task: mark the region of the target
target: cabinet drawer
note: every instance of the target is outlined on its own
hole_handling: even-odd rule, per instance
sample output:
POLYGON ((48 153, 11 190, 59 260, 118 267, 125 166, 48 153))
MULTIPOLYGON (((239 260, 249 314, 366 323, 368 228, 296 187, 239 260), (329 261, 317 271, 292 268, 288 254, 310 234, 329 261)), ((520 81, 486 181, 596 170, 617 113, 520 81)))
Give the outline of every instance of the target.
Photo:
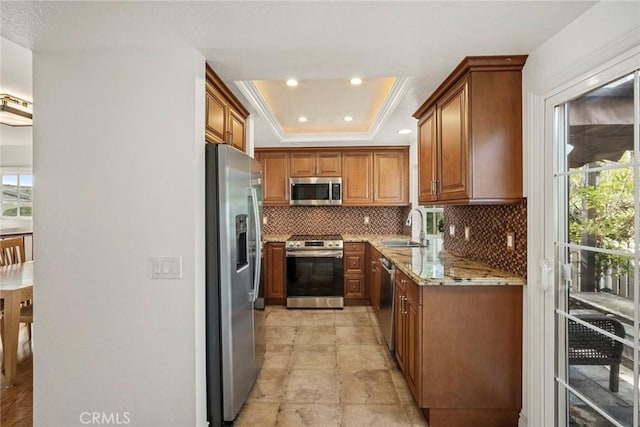
POLYGON ((364 265, 364 254, 345 254, 345 263, 344 270, 345 274, 365 274, 364 265))
POLYGON ((363 298, 366 296, 365 287, 365 281, 364 276, 360 276, 350 277, 346 276, 344 281, 345 289, 344 288, 345 297, 350 298, 363 298))
POLYGON ((350 242, 344 244, 344 250, 345 252, 356 253, 364 253, 365 251, 365 243, 356 243, 350 242))

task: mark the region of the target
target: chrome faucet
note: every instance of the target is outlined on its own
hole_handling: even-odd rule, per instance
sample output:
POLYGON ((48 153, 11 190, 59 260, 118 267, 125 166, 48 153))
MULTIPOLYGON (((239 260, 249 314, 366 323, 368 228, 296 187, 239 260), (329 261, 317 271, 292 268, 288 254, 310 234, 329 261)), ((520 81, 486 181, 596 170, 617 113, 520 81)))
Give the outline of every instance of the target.
POLYGON ((412 208, 409 212, 405 224, 407 226, 412 226, 412 216, 413 212, 418 212, 420 215, 420 228, 419 241, 420 245, 424 247, 427 246, 427 242, 426 235, 424 229, 424 217, 422 211, 417 208, 412 208))

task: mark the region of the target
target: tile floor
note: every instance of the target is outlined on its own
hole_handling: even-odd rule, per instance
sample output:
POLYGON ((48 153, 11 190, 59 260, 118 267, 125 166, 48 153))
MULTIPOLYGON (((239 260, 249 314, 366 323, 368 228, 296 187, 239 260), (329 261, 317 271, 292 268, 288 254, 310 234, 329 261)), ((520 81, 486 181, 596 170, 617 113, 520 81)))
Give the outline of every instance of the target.
POLYGON ((376 318, 371 307, 347 307, 342 310, 288 310, 283 307, 269 306, 267 310, 266 325, 267 348, 264 365, 248 401, 241 411, 235 423, 237 427, 252 426, 345 426, 428 426, 416 406, 402 374, 388 349, 379 331, 376 318))

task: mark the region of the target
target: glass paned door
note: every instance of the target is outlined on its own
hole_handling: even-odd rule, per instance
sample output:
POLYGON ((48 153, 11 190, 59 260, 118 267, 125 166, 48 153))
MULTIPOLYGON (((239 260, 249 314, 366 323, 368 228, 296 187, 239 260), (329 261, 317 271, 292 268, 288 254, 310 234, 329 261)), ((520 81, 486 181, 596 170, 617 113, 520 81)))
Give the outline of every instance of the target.
POLYGON ((638 339, 638 286, 640 187, 638 139, 639 108, 638 103, 639 72, 634 71, 554 107, 554 188, 556 212, 554 248, 555 252, 554 323, 556 352, 554 375, 557 426, 638 426, 638 339))

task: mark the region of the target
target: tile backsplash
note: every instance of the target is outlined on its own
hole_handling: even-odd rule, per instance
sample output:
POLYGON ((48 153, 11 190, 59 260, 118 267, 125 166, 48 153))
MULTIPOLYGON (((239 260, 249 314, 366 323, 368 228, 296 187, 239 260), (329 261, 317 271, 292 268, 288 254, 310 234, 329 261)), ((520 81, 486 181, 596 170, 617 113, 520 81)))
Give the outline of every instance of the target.
POLYGON ((401 234, 406 231, 404 224, 408 211, 407 207, 352 207, 336 206, 326 207, 285 206, 281 207, 264 207, 264 216, 267 220, 267 224, 263 226, 265 234, 332 234, 336 233, 361 234, 401 234), (369 218, 369 224, 364 223, 365 216, 369 218))
POLYGON ((510 272, 526 278, 527 270, 527 211, 526 200, 519 204, 470 206, 448 206, 444 208, 444 248, 454 254, 472 259, 510 272), (506 241, 506 235, 509 231, 515 233, 515 251, 507 250, 506 241), (465 241, 465 227, 470 227, 470 241, 465 241), (455 225, 455 238, 449 235, 450 225, 455 225))

